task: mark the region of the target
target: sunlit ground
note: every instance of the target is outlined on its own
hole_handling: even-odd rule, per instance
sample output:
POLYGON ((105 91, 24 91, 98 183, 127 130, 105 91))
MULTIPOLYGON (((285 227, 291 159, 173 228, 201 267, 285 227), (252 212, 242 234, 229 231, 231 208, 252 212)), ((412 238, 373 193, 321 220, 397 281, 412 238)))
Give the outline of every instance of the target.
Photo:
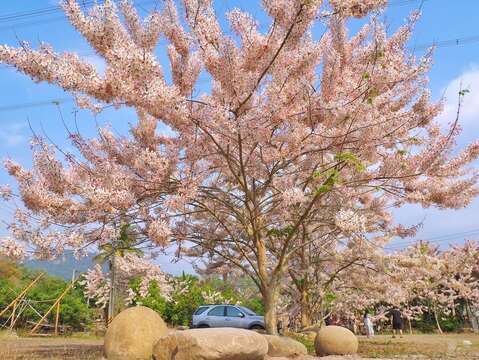
MULTIPOLYGON (((363 358, 396 359, 450 359, 479 360, 479 334, 463 334, 454 334, 436 335, 432 334, 422 335, 406 335, 402 338, 394 338, 390 335, 380 335, 370 339, 360 335, 359 355, 363 358)), ((314 342, 312 337, 301 336, 297 335, 290 335, 305 344, 311 354, 314 354, 314 342)))
MULTIPOLYGON (((394 338, 390 336, 382 335, 369 339, 363 336, 359 337, 360 341, 359 354, 361 358, 392 359, 454 359, 475 360, 479 359, 479 334, 447 334, 445 335, 406 335, 402 338, 394 338)), ((71 360, 75 359, 82 360, 98 360, 102 358, 102 340, 94 337, 56 337, 29 338, 12 336, 6 333, 0 333, 0 360, 71 360)), ((311 353, 315 351, 312 338, 301 337, 311 353)))
POLYGON ((392 338, 391 336, 381 335, 368 340, 366 337, 360 337, 360 343, 359 352, 363 357, 382 358, 396 358, 400 355, 406 357, 426 358, 435 359, 479 359, 479 334, 457 334, 431 335, 406 335, 402 338, 392 338))

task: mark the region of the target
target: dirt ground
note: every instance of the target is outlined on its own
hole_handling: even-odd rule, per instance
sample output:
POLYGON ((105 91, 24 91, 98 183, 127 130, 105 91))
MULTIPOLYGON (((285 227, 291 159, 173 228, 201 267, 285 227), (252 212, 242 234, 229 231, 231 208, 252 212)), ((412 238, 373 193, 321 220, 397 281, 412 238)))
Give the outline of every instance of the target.
MULTIPOLYGON (((326 360, 353 359, 444 359, 479 360, 479 334, 449 334, 447 335, 406 335, 402 338, 393 339, 389 336, 378 336, 372 339, 360 338, 359 357, 331 357, 321 358, 326 360)), ((102 339, 56 338, 20 338, 13 336, 0 338, 0 360, 98 360, 102 358, 102 339)))
POLYGON ((0 339, 0 360, 71 360, 75 359, 82 360, 97 360, 102 358, 103 340, 89 339, 63 338, 10 338, 6 339, 0 339))
POLYGON ((479 360, 479 334, 465 334, 445 334, 441 335, 429 334, 406 335, 402 338, 397 338, 393 339, 391 336, 381 335, 368 340, 366 337, 360 337, 359 355, 374 358, 390 358, 395 359, 399 358, 412 359, 450 359, 473 360, 479 360))

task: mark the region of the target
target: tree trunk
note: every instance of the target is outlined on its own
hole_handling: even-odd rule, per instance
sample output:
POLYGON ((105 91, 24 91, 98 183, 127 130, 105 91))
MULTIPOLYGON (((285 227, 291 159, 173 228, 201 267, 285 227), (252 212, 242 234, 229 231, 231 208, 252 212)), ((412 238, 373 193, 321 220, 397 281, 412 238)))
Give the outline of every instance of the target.
POLYGON ((438 317, 436 309, 434 309, 434 315, 438 331, 441 334, 443 334, 443 332, 440 326, 438 317))
POLYGON ((408 319, 409 332, 411 336, 413 334, 412 331, 411 319, 409 318, 408 319))
POLYGON ((273 286, 268 288, 263 291, 263 297, 265 314, 264 315, 266 330, 268 334, 274 335, 278 335, 277 323, 278 325, 277 312, 277 308, 278 290, 276 286, 273 286))
POLYGON ((466 310, 467 316, 469 320, 471 327, 475 333, 479 331, 479 320, 477 316, 474 313, 473 309, 471 309, 471 307, 468 301, 466 301, 466 310))
POLYGON ((303 328, 308 327, 312 325, 311 312, 310 314, 309 303, 309 296, 307 290, 303 289, 301 292, 301 305, 300 303, 301 309, 301 327, 303 328))

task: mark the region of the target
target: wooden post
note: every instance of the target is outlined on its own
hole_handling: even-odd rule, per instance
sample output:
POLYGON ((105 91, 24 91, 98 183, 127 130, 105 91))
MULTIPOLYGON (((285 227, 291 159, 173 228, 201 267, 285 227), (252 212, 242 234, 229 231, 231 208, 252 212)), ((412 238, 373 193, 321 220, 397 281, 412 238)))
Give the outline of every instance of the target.
POLYGON ((55 336, 59 335, 58 334, 59 315, 60 313, 60 302, 57 303, 56 311, 55 328, 55 336))
POLYGON ((18 302, 14 301, 13 306, 13 308, 11 317, 10 330, 12 330, 14 326, 15 322, 15 317, 16 313, 17 303, 18 302))
POLYGON ((44 273, 40 273, 22 292, 4 309, 0 312, 0 317, 12 306, 21 298, 25 295, 30 288, 43 276, 44 276, 44 273))
POLYGON ((69 285, 57 299, 54 303, 48 310, 43 317, 42 317, 31 331, 31 333, 34 333, 41 325, 46 318, 54 308, 58 305, 69 290, 73 287, 74 283, 70 283, 69 285))

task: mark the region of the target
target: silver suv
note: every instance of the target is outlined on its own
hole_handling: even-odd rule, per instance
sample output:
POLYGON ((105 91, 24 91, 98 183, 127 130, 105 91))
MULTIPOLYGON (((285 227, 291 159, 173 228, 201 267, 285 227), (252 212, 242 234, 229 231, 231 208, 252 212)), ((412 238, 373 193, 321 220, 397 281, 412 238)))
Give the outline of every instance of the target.
POLYGON ((204 328, 229 327, 250 329, 259 330, 264 330, 265 328, 264 317, 258 315, 246 307, 235 305, 205 305, 198 308, 193 315, 192 324, 192 328, 204 328))

